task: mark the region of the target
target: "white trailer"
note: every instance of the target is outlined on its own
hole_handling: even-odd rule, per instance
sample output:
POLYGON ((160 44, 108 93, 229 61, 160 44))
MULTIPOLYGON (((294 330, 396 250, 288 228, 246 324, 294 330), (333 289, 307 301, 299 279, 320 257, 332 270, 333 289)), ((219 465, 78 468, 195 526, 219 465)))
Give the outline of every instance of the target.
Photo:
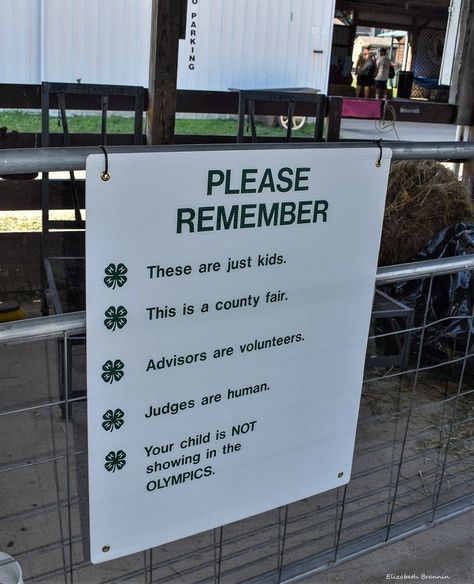
POLYGON ((331 50, 335 0, 188 0, 187 30, 186 39, 181 41, 179 53, 178 87, 184 89, 226 90, 232 88, 311 87, 325 93, 327 89, 331 50))
MULTIPOLYGON (((229 88, 310 87, 326 92, 330 58, 335 0, 188 0, 187 39, 180 41, 178 87, 182 89, 225 90, 229 88)), ((0 82, 7 83, 73 82, 118 84, 147 86, 151 20, 151 0, 0 0, 2 15, 0 30, 2 34, 2 65, 0 69, 0 82)))

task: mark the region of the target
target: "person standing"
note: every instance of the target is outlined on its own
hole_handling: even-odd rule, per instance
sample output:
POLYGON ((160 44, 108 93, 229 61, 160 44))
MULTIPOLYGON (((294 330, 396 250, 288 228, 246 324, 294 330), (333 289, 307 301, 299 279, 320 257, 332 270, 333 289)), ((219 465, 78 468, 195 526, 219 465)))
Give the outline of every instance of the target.
POLYGON ((387 55, 386 49, 382 48, 380 51, 380 55, 376 62, 375 81, 375 94, 376 99, 380 99, 380 94, 383 93, 383 98, 387 100, 387 81, 389 77, 389 74, 391 62, 387 55))
POLYGON ((355 73, 357 77, 356 97, 359 97, 363 87, 364 89, 364 97, 370 97, 370 89, 374 84, 374 79, 375 63, 373 58, 370 54, 369 47, 364 47, 362 52, 359 56, 356 65, 355 73))

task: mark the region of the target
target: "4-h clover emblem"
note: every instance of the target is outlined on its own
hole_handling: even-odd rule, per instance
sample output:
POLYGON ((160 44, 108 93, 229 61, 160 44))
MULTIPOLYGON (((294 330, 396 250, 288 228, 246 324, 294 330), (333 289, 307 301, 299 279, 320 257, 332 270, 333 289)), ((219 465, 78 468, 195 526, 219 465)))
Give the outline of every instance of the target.
POLYGON ((124 412, 120 409, 113 410, 109 409, 103 416, 102 428, 107 431, 113 432, 114 429, 119 430, 124 423, 124 412))
POLYGON ((117 382, 121 380, 124 375, 124 364, 119 358, 113 362, 110 360, 108 360, 103 364, 102 369, 103 373, 101 375, 104 382, 109 383, 117 382))
POLYGON ((121 287, 127 282, 127 276, 128 268, 122 263, 115 265, 114 263, 110 263, 105 270, 104 284, 109 288, 115 289, 116 286, 121 287))
POLYGON ((125 466, 126 462, 125 457, 126 459, 126 453, 122 450, 118 450, 117 452, 111 451, 107 454, 105 458, 106 462, 104 465, 105 469, 109 472, 115 472, 116 470, 120 470, 125 466))
POLYGON ((116 328, 121 329, 124 327, 127 322, 126 316, 128 312, 125 307, 119 305, 116 309, 114 306, 110 306, 105 312, 106 319, 104 320, 104 324, 108 330, 116 331, 116 328))

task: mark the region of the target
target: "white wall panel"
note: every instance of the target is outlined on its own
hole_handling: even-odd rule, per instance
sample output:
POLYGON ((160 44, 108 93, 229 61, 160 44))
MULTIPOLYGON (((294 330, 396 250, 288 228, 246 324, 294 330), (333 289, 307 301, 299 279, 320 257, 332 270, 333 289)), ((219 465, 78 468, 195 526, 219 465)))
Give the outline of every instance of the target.
POLYGON ((44 0, 44 9, 43 60, 44 64, 43 81, 74 82, 78 79, 88 83, 147 85, 150 35, 151 0, 44 0))
POLYGON ((311 87, 326 91, 329 65, 335 0, 225 0, 190 0, 188 7, 187 38, 180 44, 178 88, 186 89, 226 90, 230 87, 249 88, 288 87, 311 87), (190 62, 192 30, 196 31, 195 61, 190 62), (314 49, 324 52, 314 53, 314 49))
MULTIPOLYGON (((226 90, 230 88, 311 87, 326 91, 335 0, 188 0, 187 38, 180 43, 178 87, 184 89, 226 90)), ((99 83, 147 86, 151 19, 151 0, 0 0, 2 15, 0 22, 3 44, 3 56, 0 68, 0 82, 21 83, 38 83, 45 81, 99 83)))
POLYGON ((40 54, 39 50, 40 34, 40 0, 0 0, 0 37, 2 41, 2 47, 0 63, 0 83, 37 83, 40 75, 40 54))

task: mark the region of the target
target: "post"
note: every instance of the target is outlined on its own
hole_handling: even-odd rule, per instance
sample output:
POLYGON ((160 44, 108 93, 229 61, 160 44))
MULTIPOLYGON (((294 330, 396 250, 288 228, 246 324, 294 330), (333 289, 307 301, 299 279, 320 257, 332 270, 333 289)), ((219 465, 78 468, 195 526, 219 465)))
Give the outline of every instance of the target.
POLYGON ((184 31, 187 0, 153 0, 152 11, 151 44, 149 78, 149 98, 147 116, 147 144, 171 144, 174 140, 174 134, 176 110, 176 96, 179 40, 184 31))
POLYGON ((416 56, 418 48, 418 40, 419 30, 418 23, 416 17, 413 20, 413 25, 410 37, 409 56, 409 65, 407 65, 407 70, 411 71, 415 71, 415 66, 416 56))
POLYGON ((456 64, 453 73, 453 81, 451 89, 450 101, 454 101, 458 106, 456 123, 460 126, 474 127, 474 103, 472 99, 474 87, 474 25, 473 21, 474 15, 474 0, 464 0, 462 8, 461 21, 457 53, 455 61, 456 64))
POLYGON ((343 102, 343 98, 336 96, 330 96, 328 99, 329 112, 327 126, 327 131, 326 142, 334 142, 339 140, 341 125, 342 112, 343 102))
MULTIPOLYGON (((474 142, 474 104, 472 98, 474 87, 474 0, 464 0, 461 9, 461 14, 458 35, 458 43, 455 60, 453 64, 452 81, 449 102, 457 104, 456 123, 458 127, 458 134, 461 140, 468 142, 474 142)), ((463 166, 463 179, 472 194, 474 191, 474 163, 470 161, 463 166)))

